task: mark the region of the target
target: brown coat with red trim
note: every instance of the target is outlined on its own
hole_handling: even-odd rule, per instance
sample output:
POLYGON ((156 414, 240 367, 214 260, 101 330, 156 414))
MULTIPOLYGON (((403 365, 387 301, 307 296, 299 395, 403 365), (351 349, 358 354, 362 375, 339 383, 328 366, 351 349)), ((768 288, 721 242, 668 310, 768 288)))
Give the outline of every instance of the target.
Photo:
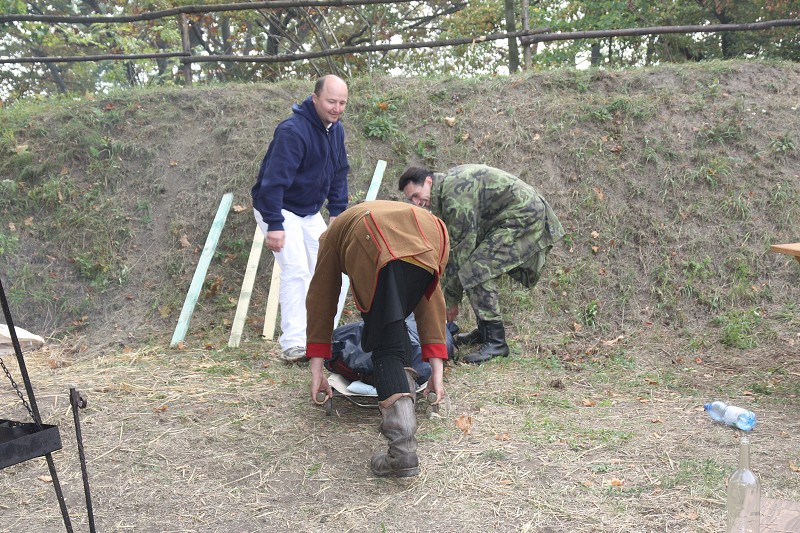
POLYGON ((354 300, 360 311, 366 312, 371 309, 379 271, 390 261, 406 258, 412 258, 432 271, 435 278, 414 311, 421 343, 423 359, 431 357, 446 357, 445 306, 439 280, 449 257, 449 240, 446 227, 442 221, 427 211, 412 205, 399 202, 375 200, 350 207, 335 219, 321 237, 316 269, 307 294, 307 357, 330 357, 333 326, 343 273, 349 276, 354 300))

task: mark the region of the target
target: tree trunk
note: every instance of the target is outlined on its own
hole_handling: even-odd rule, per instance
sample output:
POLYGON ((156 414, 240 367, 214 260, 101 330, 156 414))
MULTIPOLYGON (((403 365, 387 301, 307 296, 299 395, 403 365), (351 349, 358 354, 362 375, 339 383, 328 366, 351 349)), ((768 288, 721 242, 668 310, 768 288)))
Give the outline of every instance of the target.
POLYGON ((590 62, 591 66, 597 66, 601 63, 602 59, 600 43, 596 41, 591 44, 591 51, 590 62))
MULTIPOLYGON (((519 53, 517 39, 509 37, 508 41, 509 55, 509 70, 512 74, 519 70, 519 53)), ((506 33, 512 33, 516 32, 515 15, 515 7, 514 0, 504 0, 505 5, 506 33)))

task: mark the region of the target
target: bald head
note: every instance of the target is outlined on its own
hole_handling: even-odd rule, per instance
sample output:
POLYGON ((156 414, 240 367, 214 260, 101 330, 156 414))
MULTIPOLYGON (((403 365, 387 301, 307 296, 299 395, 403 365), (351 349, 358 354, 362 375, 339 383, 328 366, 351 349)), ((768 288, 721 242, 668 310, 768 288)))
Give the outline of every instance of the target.
POLYGON ((321 120, 326 127, 338 121, 342 114, 344 113, 348 98, 348 88, 346 83, 340 77, 333 75, 327 75, 322 77, 316 82, 312 99, 315 109, 321 120))

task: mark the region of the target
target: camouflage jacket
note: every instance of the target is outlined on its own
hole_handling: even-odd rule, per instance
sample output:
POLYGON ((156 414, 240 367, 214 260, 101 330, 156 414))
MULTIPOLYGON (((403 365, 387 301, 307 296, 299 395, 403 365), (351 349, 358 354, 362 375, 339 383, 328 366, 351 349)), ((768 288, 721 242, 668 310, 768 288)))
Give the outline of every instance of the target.
POLYGON ((549 248, 565 234, 562 226, 546 200, 532 187, 516 177, 502 170, 483 165, 462 165, 450 169, 445 173, 433 173, 430 210, 446 223, 451 241, 451 252, 444 278, 444 294, 448 308, 460 302, 464 291, 520 266, 538 251, 549 248))

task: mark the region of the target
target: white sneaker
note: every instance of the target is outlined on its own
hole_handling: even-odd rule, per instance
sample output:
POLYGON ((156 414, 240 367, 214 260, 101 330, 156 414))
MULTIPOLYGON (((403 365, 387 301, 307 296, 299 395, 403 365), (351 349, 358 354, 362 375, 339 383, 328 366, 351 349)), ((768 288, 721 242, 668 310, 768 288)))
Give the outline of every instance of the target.
POLYGON ((282 352, 279 358, 289 363, 299 363, 307 361, 306 356, 306 351, 305 347, 300 346, 296 346, 287 349, 282 352))

